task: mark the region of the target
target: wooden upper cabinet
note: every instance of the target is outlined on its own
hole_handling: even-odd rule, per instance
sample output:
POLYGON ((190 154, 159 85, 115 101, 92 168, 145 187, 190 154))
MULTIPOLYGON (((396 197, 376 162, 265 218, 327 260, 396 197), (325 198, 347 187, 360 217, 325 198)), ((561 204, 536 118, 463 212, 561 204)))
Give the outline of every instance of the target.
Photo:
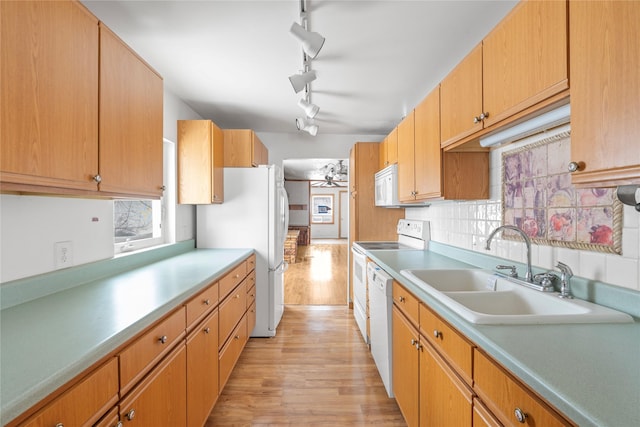
POLYGON ((414 156, 415 157, 414 147, 415 141, 415 114, 413 110, 399 123, 398 128, 398 197, 400 202, 407 201, 415 200, 414 156))
POLYGON ((484 120, 485 128, 568 88, 568 76, 567 5, 566 1, 522 1, 483 41, 483 98, 484 112, 489 114, 484 120))
POLYGON ((18 1, 14 2, 2 1, 0 5, 0 64, 2 88, 0 98, 0 181, 3 189, 14 189, 20 185, 25 185, 94 191, 98 188, 92 177, 98 174, 98 20, 78 2, 18 1))
POLYGON ((224 167, 255 167, 262 164, 268 164, 268 150, 253 130, 247 129, 224 129, 224 167))
POLYGON ((477 131, 482 129, 483 124, 479 118, 483 111, 482 94, 482 43, 471 51, 441 82, 441 145, 444 147, 477 131))
POLYGON ((571 117, 572 126, 571 149, 572 161, 582 164, 582 169, 572 174, 572 183, 588 186, 612 186, 631 183, 640 183, 640 76, 640 2, 593 2, 570 1, 571 117))
POLYGON ((223 171, 224 163, 224 139, 223 132, 216 124, 209 120, 178 120, 178 127, 178 204, 201 204, 222 203, 224 199, 224 175, 223 171))
POLYGON ((398 163, 398 143, 397 128, 394 128, 384 140, 380 144, 380 157, 379 168, 382 169, 390 165, 398 163))
POLYGON ((416 199, 435 198, 442 196, 442 172, 440 134, 440 90, 437 86, 415 109, 415 154, 414 158, 416 199))
POLYGON ((113 33, 105 26, 100 23, 100 151, 100 191, 113 193, 157 198, 162 195, 163 183, 163 79, 113 33))

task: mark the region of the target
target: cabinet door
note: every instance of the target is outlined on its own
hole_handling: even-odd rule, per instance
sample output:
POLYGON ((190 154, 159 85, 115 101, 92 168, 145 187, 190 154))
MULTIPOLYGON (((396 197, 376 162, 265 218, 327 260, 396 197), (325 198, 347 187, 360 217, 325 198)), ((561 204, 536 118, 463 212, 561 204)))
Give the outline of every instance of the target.
POLYGON ((393 336, 392 340, 393 362, 393 389, 397 403, 409 427, 417 426, 419 422, 419 355, 417 349, 419 337, 417 330, 409 323, 398 309, 394 305, 392 317, 393 322, 392 327, 393 336))
POLYGON ((96 191, 97 187, 92 177, 98 174, 98 20, 77 2, 21 1, 1 1, 0 6, 0 64, 2 88, 0 100, 0 180, 3 185, 11 183, 96 191))
POLYGON ((29 420, 23 427, 41 427, 61 425, 70 426, 89 426, 98 421, 105 413, 111 407, 117 402, 118 394, 118 382, 117 359, 114 357, 55 400, 34 417, 29 420))
POLYGON ((472 405, 473 393, 451 369, 447 364, 426 341, 421 340, 420 351, 420 426, 472 426, 472 405))
POLYGON ((223 131, 225 144, 224 153, 224 167, 249 167, 253 166, 253 152, 252 131, 248 129, 225 129, 223 131))
POLYGON ((447 75, 441 83, 441 146, 444 147, 481 129, 483 125, 481 120, 473 120, 483 114, 482 59, 482 44, 480 44, 447 75))
POLYGON ((143 61, 106 26, 100 23, 100 124, 99 131, 100 147, 99 151, 101 176, 100 191, 120 194, 159 198, 162 194, 163 178, 163 85, 162 78, 143 61))
POLYGON ((200 204, 223 203, 223 196, 224 139, 222 131, 216 124, 209 120, 178 120, 178 204, 200 204))
POLYGON ((187 357, 187 427, 202 427, 205 423, 208 416, 218 398, 218 311, 216 310, 207 317, 189 336, 186 349, 187 357))
POLYGON ((437 86, 415 109, 415 181, 416 199, 422 199, 440 197, 442 192, 441 170, 442 172, 440 137, 440 90, 437 86))
POLYGON ((397 128, 394 128, 388 136, 387 140, 386 149, 386 155, 387 165, 395 164, 398 160, 398 139, 397 128))
POLYGON ((389 135, 380 142, 379 149, 380 147, 379 154, 379 168, 380 170, 385 168, 388 164, 387 155, 387 148, 389 135))
POLYGON ((186 425, 186 352, 184 342, 183 342, 170 354, 139 384, 125 397, 121 401, 120 406, 121 416, 124 426, 139 427, 180 426, 186 425))
POLYGON ((523 1, 483 40, 483 111, 489 113, 484 122, 485 127, 504 119, 561 91, 568 88, 567 23, 567 5, 565 1, 523 1))
POLYGON ((398 197, 399 201, 411 201, 415 200, 415 167, 414 162, 415 154, 414 150, 415 140, 415 114, 412 110, 402 121, 398 126, 398 197))
POLYGON ((634 182, 638 183, 640 179, 640 119, 640 79, 638 75, 640 68, 640 2, 634 1, 600 2, 570 1, 571 118, 572 131, 571 144, 572 161, 584 163, 584 169, 571 175, 574 184, 589 184, 593 186, 610 186, 634 182))

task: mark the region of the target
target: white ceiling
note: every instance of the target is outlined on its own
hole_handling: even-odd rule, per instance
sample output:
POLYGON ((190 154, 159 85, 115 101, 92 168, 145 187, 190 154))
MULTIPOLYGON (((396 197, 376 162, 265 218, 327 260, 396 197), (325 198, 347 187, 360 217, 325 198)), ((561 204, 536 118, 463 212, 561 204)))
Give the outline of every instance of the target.
MULTIPOLYGON (((296 0, 170 1, 85 1, 84 4, 164 76, 165 86, 183 100, 204 118, 211 119, 223 128, 251 128, 259 132, 296 133, 295 119, 303 114, 297 103, 302 95, 294 93, 287 77, 302 69, 302 51, 299 43, 289 32, 292 23, 299 20, 300 2, 296 0)), ((515 1, 422 1, 308 0, 309 28, 327 38, 324 47, 311 65, 319 77, 312 84, 312 101, 321 108, 315 120, 322 134, 343 134, 386 135, 502 18, 515 5, 515 1)))

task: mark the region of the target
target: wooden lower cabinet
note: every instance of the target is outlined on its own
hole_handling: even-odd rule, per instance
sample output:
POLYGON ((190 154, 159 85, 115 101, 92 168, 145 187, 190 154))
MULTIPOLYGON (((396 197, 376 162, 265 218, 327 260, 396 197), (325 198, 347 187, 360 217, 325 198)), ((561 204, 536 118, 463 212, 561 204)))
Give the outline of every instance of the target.
POLYGON ((187 391, 186 395, 187 405, 187 427, 202 427, 216 402, 219 395, 218 378, 218 310, 215 310, 199 325, 194 329, 187 339, 187 391))
POLYGON ((408 426, 455 426, 492 427, 525 425, 532 427, 576 426, 490 357, 398 283, 394 283, 394 301, 392 318, 393 378, 393 389, 397 403, 408 426), (416 316, 415 304, 419 304, 419 317, 416 316))
POLYGON ((21 425, 25 427, 41 427, 62 425, 67 426, 90 426, 101 418, 109 408, 117 402, 118 390, 118 383, 117 358, 114 357, 100 367, 52 402, 28 421, 21 425))
POLYGON ((419 382, 420 420, 420 426, 472 426, 472 411, 473 393, 470 387, 460 379, 432 346, 432 345, 421 337, 420 342, 419 382))
POLYGON ((169 426, 182 426, 186 425, 187 408, 186 389, 186 346, 182 342, 140 383, 125 397, 120 401, 120 416, 124 426, 148 427, 169 426))
POLYGON ((394 304, 393 308, 392 317, 393 324, 392 329, 393 336, 392 340, 393 362, 392 370, 393 372, 393 388, 396 400, 407 424, 410 427, 419 425, 419 356, 416 350, 419 342, 419 334, 415 328, 394 304))
POLYGON ((247 316, 243 316, 241 320, 231 334, 229 339, 224 347, 219 354, 219 392, 221 392, 230 376, 233 369, 248 339, 247 326, 247 316))

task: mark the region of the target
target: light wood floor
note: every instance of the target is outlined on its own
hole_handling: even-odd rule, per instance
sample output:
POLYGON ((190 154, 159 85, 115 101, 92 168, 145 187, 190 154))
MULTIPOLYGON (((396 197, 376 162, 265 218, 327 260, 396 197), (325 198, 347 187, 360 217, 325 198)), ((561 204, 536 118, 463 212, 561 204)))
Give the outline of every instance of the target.
POLYGON ((345 306, 315 306, 287 305, 275 338, 254 338, 250 339, 217 403, 209 417, 206 427, 222 426, 406 426, 394 399, 388 398, 372 357, 357 328, 350 310, 345 306))
POLYGON ((295 263, 290 264, 284 275, 284 298, 285 304, 320 305, 347 305, 347 282, 348 270, 347 257, 349 248, 346 239, 336 240, 332 242, 322 240, 307 246, 298 246, 298 252, 295 263))

